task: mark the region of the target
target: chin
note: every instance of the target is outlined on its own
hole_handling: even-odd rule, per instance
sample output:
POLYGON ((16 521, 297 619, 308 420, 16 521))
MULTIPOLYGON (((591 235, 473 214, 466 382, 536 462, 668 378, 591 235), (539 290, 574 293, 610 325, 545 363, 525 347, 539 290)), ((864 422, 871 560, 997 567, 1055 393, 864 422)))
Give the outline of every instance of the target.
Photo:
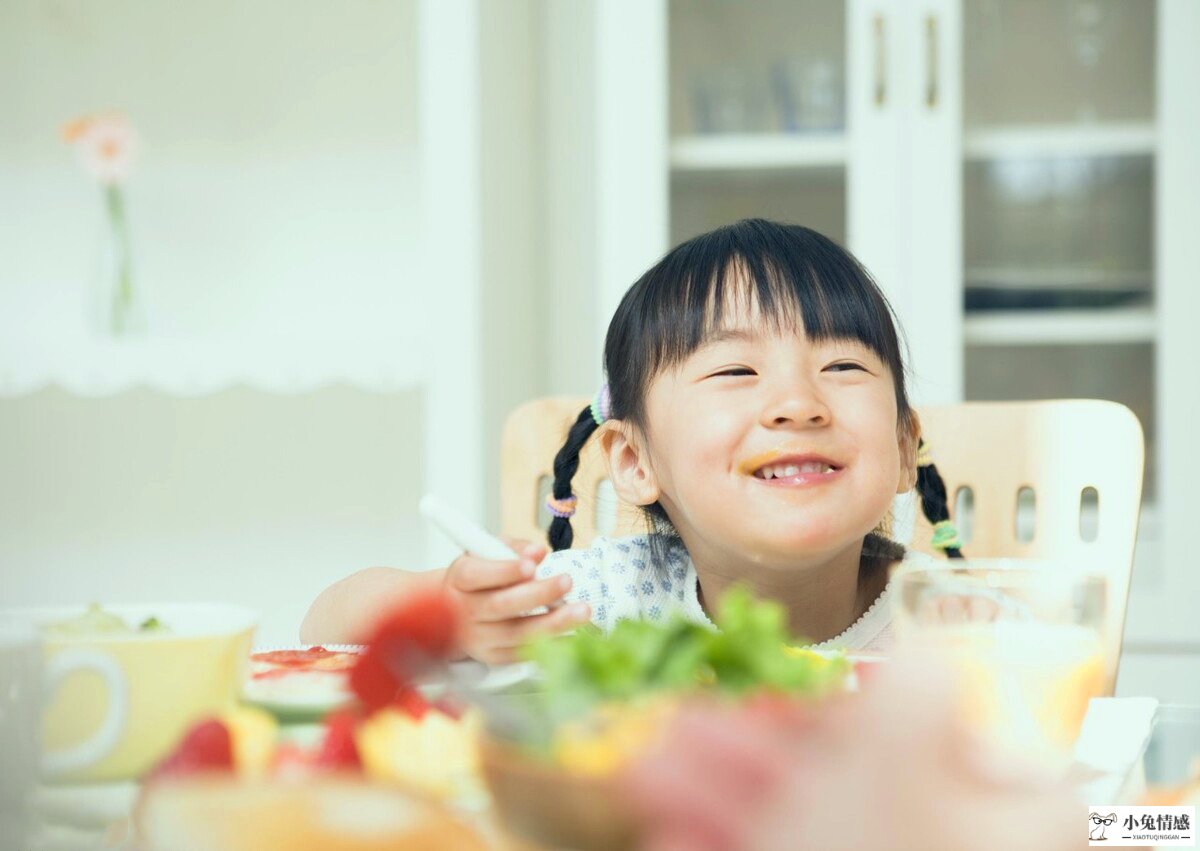
POLYGON ((798 554, 832 554, 861 539, 843 524, 806 522, 788 527, 777 526, 770 529, 757 529, 753 541, 748 541, 747 550, 760 553, 786 557, 798 554))

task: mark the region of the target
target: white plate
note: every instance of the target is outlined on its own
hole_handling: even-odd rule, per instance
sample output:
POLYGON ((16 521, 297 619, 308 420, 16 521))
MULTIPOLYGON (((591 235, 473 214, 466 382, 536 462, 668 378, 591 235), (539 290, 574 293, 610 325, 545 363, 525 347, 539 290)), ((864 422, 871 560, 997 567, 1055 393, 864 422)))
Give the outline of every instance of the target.
POLYGON ((497 692, 523 682, 536 680, 537 665, 527 662, 501 666, 488 666, 476 661, 469 660, 452 664, 454 675, 473 685, 476 689, 486 692, 497 692))
MULTIPOLYGON (((291 675, 267 681, 248 679, 243 689, 243 700, 270 712, 281 720, 292 722, 320 720, 327 712, 346 706, 354 700, 346 683, 346 672, 297 671, 291 675)), ((526 681, 533 682, 536 678, 537 666, 528 662, 502 666, 489 666, 473 660, 452 663, 453 677, 481 692, 494 693, 526 681)), ((318 645, 294 645, 254 648, 253 654, 286 650, 305 650, 318 645)), ((422 684, 422 691, 432 699, 443 691, 443 685, 437 678, 422 684)), ((357 653, 362 651, 363 645, 323 644, 328 651, 357 653)))
MULTIPOLYGON (((346 671, 325 672, 298 670, 285 676, 268 680, 255 680, 249 674, 243 688, 243 698, 245 702, 263 709, 285 722, 318 721, 329 712, 350 704, 354 699, 348 688, 346 671)), ((359 653, 362 649, 362 645, 334 644, 260 647, 253 649, 251 654, 291 650, 300 651, 320 646, 332 652, 359 653)))

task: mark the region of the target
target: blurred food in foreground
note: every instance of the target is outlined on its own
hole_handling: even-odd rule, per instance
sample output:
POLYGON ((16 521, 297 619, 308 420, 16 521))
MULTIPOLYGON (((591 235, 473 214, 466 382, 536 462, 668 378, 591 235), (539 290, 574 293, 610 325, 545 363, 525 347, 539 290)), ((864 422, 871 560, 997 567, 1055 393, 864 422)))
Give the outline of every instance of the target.
POLYGON ((694 700, 709 700, 728 705, 801 705, 820 701, 847 690, 853 682, 853 666, 842 653, 828 655, 801 648, 787 632, 784 610, 777 603, 755 600, 746 589, 736 588, 723 598, 713 629, 679 619, 663 623, 620 621, 608 635, 587 626, 569 635, 535 640, 525 654, 539 665, 543 677, 538 690, 521 704, 543 722, 526 726, 542 736, 486 735, 482 747, 483 770, 499 814, 513 831, 549 847, 608 849, 632 847, 641 830, 622 788, 622 771, 651 752, 684 703, 694 700))
POLYGON ((456 819, 441 805, 395 787, 369 783, 360 778, 335 775, 298 783, 271 783, 201 775, 161 785, 143 800, 137 816, 138 829, 145 851, 411 851, 473 851, 487 848, 477 832, 456 819))

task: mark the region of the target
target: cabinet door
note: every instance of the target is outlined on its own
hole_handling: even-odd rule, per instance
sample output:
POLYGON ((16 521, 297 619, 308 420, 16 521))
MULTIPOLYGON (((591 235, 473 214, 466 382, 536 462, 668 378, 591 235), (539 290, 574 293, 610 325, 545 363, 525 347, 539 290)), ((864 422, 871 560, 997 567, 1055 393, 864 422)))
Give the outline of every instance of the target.
MULTIPOLYGON (((1131 596, 1127 639, 1136 645, 1189 643, 1200 639, 1200 629, 1180 601, 1194 598, 1200 586, 1184 559, 1185 510, 1197 470, 1181 399, 1195 396, 1179 379, 1182 352, 1196 348, 1182 337, 1174 309, 1197 269, 1194 251, 1188 256, 1175 223, 1195 215, 1194 204, 1166 174, 1187 178, 1179 141, 1195 129, 1194 87, 1198 23, 1194 5, 1166 0, 957 0, 962 48, 961 189, 951 204, 961 204, 963 391, 965 399, 1108 398, 1127 404, 1139 416, 1146 433, 1145 503, 1131 596)), ((941 296, 930 292, 929 303, 935 310, 941 296)))
POLYGON ((903 87, 897 93, 903 104, 901 149, 904 159, 898 172, 903 211, 894 222, 901 252, 902 274, 897 303, 909 344, 912 396, 917 404, 952 404, 962 400, 962 230, 961 161, 962 152, 961 31, 961 0, 911 0, 899 25, 904 74, 898 78, 903 87))
POLYGON ((1156 293, 1154 200, 1156 157, 1156 4, 1113 0, 962 0, 963 144, 961 174, 965 394, 967 399, 1021 399, 1087 396, 1114 399, 1132 407, 1147 429, 1146 496, 1153 503, 1157 493, 1155 322, 1156 293))

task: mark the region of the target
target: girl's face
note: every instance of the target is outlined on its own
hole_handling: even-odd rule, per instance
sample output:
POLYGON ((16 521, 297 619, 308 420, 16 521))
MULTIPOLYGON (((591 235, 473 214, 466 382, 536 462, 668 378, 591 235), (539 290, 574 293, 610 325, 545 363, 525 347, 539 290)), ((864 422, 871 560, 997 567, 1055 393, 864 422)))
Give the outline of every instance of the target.
MULTIPOLYGON (((679 366, 657 375, 647 391, 645 432, 625 443, 626 483, 633 482, 637 502, 660 500, 690 551, 785 567, 810 558, 831 557, 860 542, 888 514, 894 494, 910 489, 915 481, 915 427, 899 427, 892 372, 876 354, 856 340, 811 341, 801 333, 773 331, 751 311, 728 315, 725 327, 679 366)), ((613 479, 620 486, 620 469, 613 479)))

